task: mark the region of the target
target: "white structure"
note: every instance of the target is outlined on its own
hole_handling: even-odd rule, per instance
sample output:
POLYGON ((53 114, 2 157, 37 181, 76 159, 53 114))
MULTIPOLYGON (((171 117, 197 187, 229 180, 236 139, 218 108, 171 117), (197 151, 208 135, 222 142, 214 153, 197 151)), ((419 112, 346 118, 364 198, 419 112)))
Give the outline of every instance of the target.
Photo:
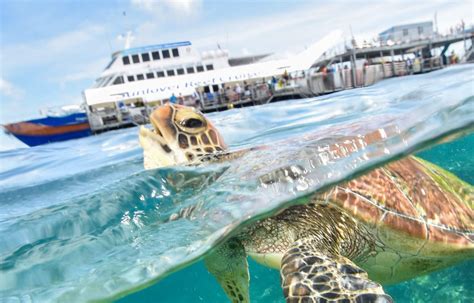
POLYGON ((123 50, 112 54, 112 59, 96 82, 92 88, 96 88, 122 84, 149 79, 172 77, 180 75, 190 74, 203 72, 221 68, 229 67, 227 51, 220 50, 205 52, 201 55, 194 51, 189 41, 148 46, 123 50))
POLYGON ((113 53, 111 61, 92 87, 82 92, 92 130, 99 131, 133 123, 145 123, 149 111, 169 100, 173 96, 192 103, 198 87, 205 87, 209 91, 214 92, 222 88, 225 83, 249 81, 283 74, 285 70, 291 71, 308 69, 311 65, 326 49, 334 44, 340 38, 340 31, 330 34, 295 57, 288 60, 278 60, 234 66, 229 66, 229 59, 227 51, 219 49, 198 54, 188 41, 128 49, 113 53))
POLYGON ((403 42, 423 39, 430 38, 433 34, 433 22, 429 21, 428 22, 424 22, 394 26, 384 31, 379 34, 379 39, 383 42, 387 42, 390 40, 393 42, 403 41, 403 42))
POLYGON ((201 74, 218 69, 229 68, 228 52, 220 49, 200 54, 193 49, 189 41, 179 42, 127 49, 113 53, 111 61, 91 88, 84 90, 83 95, 92 128, 98 130, 115 127, 131 122, 140 123, 140 118, 148 115, 144 112, 145 102, 152 107, 171 97, 174 92, 176 97, 193 95, 194 88, 174 85, 178 79, 186 75, 201 74))

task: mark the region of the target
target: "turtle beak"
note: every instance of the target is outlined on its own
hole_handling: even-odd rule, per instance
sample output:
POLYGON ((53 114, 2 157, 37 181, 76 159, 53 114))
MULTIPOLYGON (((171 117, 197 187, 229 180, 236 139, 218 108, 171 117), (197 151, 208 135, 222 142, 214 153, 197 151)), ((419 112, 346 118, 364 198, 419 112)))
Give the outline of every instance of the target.
POLYGON ((174 154, 165 138, 164 139, 163 133, 160 129, 160 122, 159 124, 160 115, 156 115, 154 113, 150 116, 150 120, 153 127, 154 128, 150 129, 144 126, 141 126, 139 132, 139 140, 140 144, 144 151, 144 165, 145 169, 152 169, 161 167, 174 165, 177 164, 174 154))
POLYGON ((144 153, 144 165, 145 169, 151 169, 168 166, 174 165, 176 162, 174 158, 173 154, 161 135, 160 135, 153 130, 148 129, 144 126, 141 126, 139 132, 139 140, 140 144, 143 149, 144 153))
MULTIPOLYGON (((155 114, 155 112, 150 115, 150 119, 152 127, 152 129, 150 129, 144 126, 141 126, 140 129, 139 135, 140 139, 140 143, 142 143, 142 140, 149 140, 161 145, 167 145, 167 143, 164 138, 159 125, 160 116, 155 114)), ((141 146, 145 148, 143 145, 141 146)))

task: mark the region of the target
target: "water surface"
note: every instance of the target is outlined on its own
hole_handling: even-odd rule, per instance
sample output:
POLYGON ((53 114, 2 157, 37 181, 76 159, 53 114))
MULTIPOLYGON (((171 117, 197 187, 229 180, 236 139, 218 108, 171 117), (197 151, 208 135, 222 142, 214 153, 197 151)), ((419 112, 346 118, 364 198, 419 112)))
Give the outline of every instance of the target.
MULTIPOLYGON (((309 99, 295 100, 207 115, 220 131, 232 150, 258 146, 267 146, 228 162, 197 167, 176 167, 147 171, 143 171, 141 150, 138 145, 136 128, 121 130, 87 138, 32 148, 1 152, 0 193, 0 298, 7 302, 28 301, 66 302, 116 299, 146 287, 193 262, 245 221, 254 219, 291 204, 298 198, 346 179, 382 163, 428 147, 453 134, 468 134, 473 127, 474 117, 473 69, 470 64, 422 75, 390 79, 372 86, 309 99), (195 220, 166 221, 169 216, 184 206, 199 205, 195 220), (292 183, 282 176, 282 172, 297 169, 305 175, 292 183), (271 184, 261 183, 269 178, 275 181, 271 184)), ((225 296, 200 262, 166 278, 152 287, 124 298, 127 302, 153 299, 164 302, 221 302, 225 296)), ((472 280, 472 262, 458 267, 388 288, 389 293, 403 302, 416 302, 434 292, 434 285, 439 285, 439 292, 461 300, 472 298, 472 290, 467 286, 472 280), (466 274, 455 279, 455 271, 466 274)), ((473 135, 422 153, 421 156, 453 172, 468 182, 473 183, 473 135)), ((251 302, 282 302, 278 273, 251 263, 251 302)))

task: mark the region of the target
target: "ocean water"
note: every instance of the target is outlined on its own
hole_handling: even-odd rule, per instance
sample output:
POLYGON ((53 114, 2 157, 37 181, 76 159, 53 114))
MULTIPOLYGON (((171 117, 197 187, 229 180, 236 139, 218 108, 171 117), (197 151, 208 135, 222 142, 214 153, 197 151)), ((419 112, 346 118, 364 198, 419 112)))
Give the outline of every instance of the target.
MULTIPOLYGON (((232 151, 261 146, 233 160, 194 167, 176 167, 145 171, 136 128, 120 130, 82 139, 36 147, 0 152, 0 302, 70 302, 118 300, 124 302, 226 302, 225 295, 198 259, 216 243, 226 237, 244 222, 265 216, 296 201, 300 197, 337 183, 391 160, 414 152, 454 173, 467 182, 474 184, 474 135, 470 134, 474 125, 474 70, 472 65, 464 65, 422 75, 389 79, 372 86, 314 98, 288 101, 208 115, 225 139, 232 151), (168 216, 190 205, 198 205, 194 220, 167 221, 168 216), (289 183, 281 174, 289 170, 303 171, 303 177, 289 183), (268 186, 261 181, 271 178, 276 182, 268 186), (336 154, 331 152, 334 148, 345 151, 336 154)), ((454 267, 396 285, 387 286, 387 290, 398 302, 472 302, 474 298, 474 261, 467 261, 454 267)), ((250 262, 252 302, 283 302, 279 281, 279 273, 250 262)))

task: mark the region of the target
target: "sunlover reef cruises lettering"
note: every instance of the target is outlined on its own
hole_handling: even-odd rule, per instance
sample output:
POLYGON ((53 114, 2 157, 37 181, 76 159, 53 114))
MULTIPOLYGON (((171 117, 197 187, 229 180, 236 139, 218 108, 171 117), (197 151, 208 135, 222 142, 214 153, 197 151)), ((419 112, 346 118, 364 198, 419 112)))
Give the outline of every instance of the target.
POLYGON ((178 90, 181 88, 194 88, 207 85, 214 84, 222 83, 241 80, 259 76, 259 72, 252 72, 238 75, 234 75, 226 77, 218 77, 200 81, 190 81, 183 84, 170 85, 153 88, 149 88, 133 91, 129 91, 112 94, 109 96, 119 96, 125 98, 135 97, 147 95, 154 94, 161 92, 178 90))

